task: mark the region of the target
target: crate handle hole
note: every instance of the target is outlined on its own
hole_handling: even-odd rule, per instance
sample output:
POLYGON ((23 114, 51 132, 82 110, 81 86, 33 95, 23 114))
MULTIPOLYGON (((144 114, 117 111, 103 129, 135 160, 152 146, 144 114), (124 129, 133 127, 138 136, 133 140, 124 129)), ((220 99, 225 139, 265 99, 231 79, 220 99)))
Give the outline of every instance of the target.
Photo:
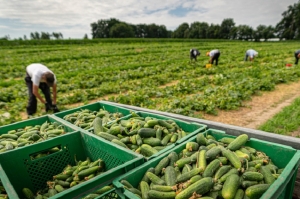
POLYGON ((66 146, 62 147, 61 145, 58 145, 53 147, 37 152, 33 153, 29 155, 31 161, 32 160, 36 160, 42 158, 46 156, 51 155, 55 153, 57 153, 63 150, 62 148, 64 148, 66 151, 67 147, 66 146))

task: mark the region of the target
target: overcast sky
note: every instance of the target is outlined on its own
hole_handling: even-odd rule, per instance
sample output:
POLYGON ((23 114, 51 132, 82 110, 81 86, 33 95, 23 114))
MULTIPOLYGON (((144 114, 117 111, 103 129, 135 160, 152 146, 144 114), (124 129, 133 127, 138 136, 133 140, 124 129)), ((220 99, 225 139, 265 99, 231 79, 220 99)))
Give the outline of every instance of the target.
POLYGON ((100 19, 106 19, 115 18, 121 21, 133 24, 147 23, 146 24, 154 23, 158 25, 165 25, 168 30, 174 30, 183 22, 191 23, 197 21, 217 24, 221 24, 222 20, 226 18, 233 18, 236 25, 244 24, 256 28, 259 24, 275 26, 282 18, 282 13, 287 10, 288 6, 298 2, 298 0, 205 0, 187 0, 183 1, 177 0, 143 0, 145 1, 137 0, 69 0, 0 0, 0 37, 7 35, 12 39, 22 37, 25 35, 29 38, 31 32, 61 32, 64 38, 83 38, 84 34, 88 34, 91 39, 91 29, 90 24, 100 19))

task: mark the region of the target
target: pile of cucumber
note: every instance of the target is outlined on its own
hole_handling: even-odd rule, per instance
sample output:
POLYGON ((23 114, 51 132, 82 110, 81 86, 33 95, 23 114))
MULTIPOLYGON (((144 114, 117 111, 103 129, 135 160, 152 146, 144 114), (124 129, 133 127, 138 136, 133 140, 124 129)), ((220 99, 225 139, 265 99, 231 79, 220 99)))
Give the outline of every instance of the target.
POLYGON ((5 189, 2 183, 1 178, 0 181, 0 199, 8 199, 8 197, 5 189))
MULTIPOLYGON (((70 188, 86 181, 104 172, 105 170, 105 164, 103 160, 99 159, 95 161, 91 161, 88 157, 85 161, 78 161, 75 166, 68 165, 64 168, 62 172, 54 176, 53 175, 53 180, 49 180, 45 189, 38 191, 35 196, 32 191, 28 188, 23 188, 22 191, 23 194, 26 199, 46 199, 51 197, 70 188)), ((108 187, 105 187, 104 190, 100 190, 96 191, 96 194, 109 190, 108 187)))
POLYGON ((0 134, 0 153, 15 149, 21 147, 40 142, 48 139, 53 138, 66 133, 63 126, 58 124, 57 122, 50 122, 46 121, 41 125, 27 126, 24 128, 20 128, 15 130, 11 130, 4 134, 0 134))
POLYGON ((128 119, 117 120, 113 122, 107 124, 103 124, 101 118, 96 117, 93 123, 94 130, 94 134, 95 134, 107 140, 126 148, 130 149, 135 152, 139 153, 147 157, 154 155, 167 146, 174 143, 178 140, 187 135, 190 132, 186 132, 179 127, 173 119, 165 120, 158 119, 151 117, 141 117, 132 111, 132 116, 128 119))
POLYGON ((109 123, 120 118, 124 116, 122 113, 118 112, 114 113, 110 113, 107 111, 103 109, 101 109, 98 111, 94 111, 87 109, 82 109, 70 114, 68 114, 63 117, 63 119, 79 127, 86 130, 91 128, 93 126, 93 122, 96 117, 98 117, 102 119, 102 123, 104 124, 109 123))
POLYGON ((172 152, 159 161, 157 165, 148 169, 139 183, 138 187, 134 187, 126 180, 121 181, 125 188, 134 193, 138 198, 147 199, 228 199, 258 199, 278 177, 284 168, 279 169, 266 154, 250 147, 244 146, 248 139, 246 133, 234 138, 225 137, 217 141, 212 135, 198 134, 195 141, 186 142, 186 147, 179 154, 172 152))

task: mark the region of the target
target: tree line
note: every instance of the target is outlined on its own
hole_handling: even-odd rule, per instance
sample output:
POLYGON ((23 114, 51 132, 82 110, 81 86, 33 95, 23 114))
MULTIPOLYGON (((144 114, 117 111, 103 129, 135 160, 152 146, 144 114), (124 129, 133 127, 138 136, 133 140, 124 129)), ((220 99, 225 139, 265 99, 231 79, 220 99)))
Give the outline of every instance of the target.
MULTIPOLYGON (((250 40, 258 41, 262 39, 267 40, 275 37, 277 38, 290 40, 295 39, 300 39, 300 0, 298 2, 288 6, 287 10, 282 13, 282 19, 278 22, 276 26, 272 26, 260 25, 256 27, 256 29, 248 25, 236 25, 233 18, 226 18, 219 24, 209 24, 206 22, 202 22, 196 21, 190 24, 186 23, 186 22, 179 25, 174 31, 168 30, 165 25, 158 25, 154 23, 150 24, 138 24, 136 25, 127 23, 114 18, 108 19, 101 19, 90 24, 91 28, 91 35, 93 39, 100 38, 178 38, 201 39, 227 39, 250 40)), ((34 32, 30 33, 30 40, 40 40, 63 39, 62 33, 58 32, 49 33, 47 32, 34 32)), ((0 40, 10 40, 9 35, 0 38, 0 40)), ((22 39, 21 37, 17 40, 27 40, 26 34, 22 39)), ((84 34, 83 39, 88 39, 88 35, 84 34)))
POLYGON ((102 19, 95 22, 91 23, 92 38, 133 38, 131 37, 140 38, 177 38, 210 39, 227 39, 250 40, 255 40, 257 41, 263 39, 265 40, 276 37, 281 39, 285 39, 289 40, 294 39, 300 39, 300 1, 299 2, 289 6, 287 10, 282 13, 282 20, 275 26, 258 25, 255 29, 248 25, 240 25, 236 26, 234 20, 231 18, 224 19, 221 24, 209 24, 206 22, 202 22, 196 21, 190 24, 186 23, 187 22, 181 24, 173 31, 168 30, 164 25, 150 24, 139 24, 135 25, 124 22, 114 18, 108 19, 102 19))

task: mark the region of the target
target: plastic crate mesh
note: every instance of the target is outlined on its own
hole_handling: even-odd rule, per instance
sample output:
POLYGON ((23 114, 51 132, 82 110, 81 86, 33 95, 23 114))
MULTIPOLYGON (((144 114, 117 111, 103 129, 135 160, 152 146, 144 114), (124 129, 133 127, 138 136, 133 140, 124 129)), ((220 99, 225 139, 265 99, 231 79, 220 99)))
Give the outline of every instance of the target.
POLYGON ((66 149, 42 158, 30 161, 28 159, 24 159, 24 164, 27 170, 30 179, 35 190, 39 190, 44 188, 47 186, 46 182, 53 179, 53 176, 58 174, 62 172, 65 167, 69 164, 74 164, 74 161, 73 161, 70 153, 67 146, 64 148, 66 149))
POLYGON ((103 150, 101 150, 101 146, 86 145, 90 153, 94 160, 99 158, 103 160, 104 160, 105 164, 105 169, 106 171, 113 168, 123 164, 125 161, 118 158, 114 156, 113 155, 113 151, 111 152, 107 152, 103 150))

